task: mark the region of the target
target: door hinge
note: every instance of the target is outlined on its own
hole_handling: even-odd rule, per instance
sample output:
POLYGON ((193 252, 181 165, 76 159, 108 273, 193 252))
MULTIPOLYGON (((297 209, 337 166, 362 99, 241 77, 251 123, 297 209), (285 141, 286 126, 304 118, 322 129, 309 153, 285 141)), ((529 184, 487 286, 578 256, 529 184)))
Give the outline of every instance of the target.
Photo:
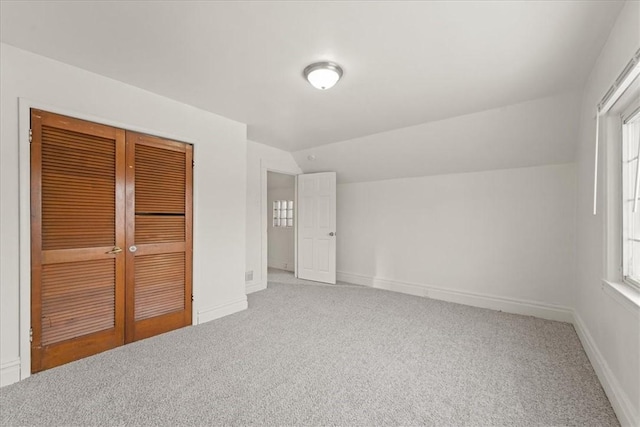
POLYGON ((192 303, 194 301, 194 297, 192 293, 191 298, 192 303))
POLYGON ((192 168, 195 167, 195 162, 196 161, 192 160, 192 168))
POLYGON ((29 341, 32 342, 33 342, 33 328, 31 327, 29 331, 29 341))
POLYGON ((32 129, 29 129, 29 141, 31 144, 32 140, 32 129))

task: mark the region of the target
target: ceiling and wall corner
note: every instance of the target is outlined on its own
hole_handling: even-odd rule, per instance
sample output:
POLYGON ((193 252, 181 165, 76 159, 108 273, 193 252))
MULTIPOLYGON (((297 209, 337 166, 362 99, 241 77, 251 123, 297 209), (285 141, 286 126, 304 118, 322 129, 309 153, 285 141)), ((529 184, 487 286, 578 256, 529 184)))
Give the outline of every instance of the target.
POLYGON ((74 65, 248 124, 248 139, 294 152, 300 150, 539 99, 581 88, 624 1, 582 1, 564 2, 286 2, 188 2, 149 2, 2 1, 0 35, 2 42, 74 65), (336 87, 322 92, 311 87, 302 76, 302 70, 311 63, 324 60, 335 61, 344 68, 344 76, 336 87))

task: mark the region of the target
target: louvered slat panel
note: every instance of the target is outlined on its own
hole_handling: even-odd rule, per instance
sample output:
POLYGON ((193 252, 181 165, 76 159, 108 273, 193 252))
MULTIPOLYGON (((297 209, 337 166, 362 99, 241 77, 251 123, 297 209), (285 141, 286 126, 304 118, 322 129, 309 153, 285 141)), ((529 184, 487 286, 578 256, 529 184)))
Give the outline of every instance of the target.
POLYGON ((185 152, 166 150, 141 144, 137 144, 135 148, 135 182, 136 188, 135 207, 136 213, 185 213, 185 166, 186 156, 185 152))
POLYGON ((170 253, 164 254, 140 256, 135 258, 135 320, 137 321, 166 314, 184 309, 185 271, 185 253, 170 253))
POLYGON ((135 240, 137 244, 181 242, 185 241, 185 221, 184 216, 169 216, 147 215, 136 215, 135 230, 135 240))
POLYGON ((64 249, 115 245, 115 145, 113 140, 82 134, 67 130, 42 126, 42 250, 64 249))
POLYGON ((42 344, 46 345, 86 335, 114 327, 115 317, 115 259, 110 258, 101 260, 47 265, 42 266, 42 344))

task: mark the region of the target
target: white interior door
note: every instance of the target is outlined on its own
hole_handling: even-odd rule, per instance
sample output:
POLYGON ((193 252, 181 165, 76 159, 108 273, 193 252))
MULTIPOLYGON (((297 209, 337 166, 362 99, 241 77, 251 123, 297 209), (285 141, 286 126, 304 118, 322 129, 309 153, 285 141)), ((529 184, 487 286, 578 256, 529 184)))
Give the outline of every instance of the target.
POLYGON ((297 276, 302 279, 334 284, 336 283, 336 172, 325 172, 323 173, 303 174, 297 176, 298 221, 297 236, 298 241, 297 276))

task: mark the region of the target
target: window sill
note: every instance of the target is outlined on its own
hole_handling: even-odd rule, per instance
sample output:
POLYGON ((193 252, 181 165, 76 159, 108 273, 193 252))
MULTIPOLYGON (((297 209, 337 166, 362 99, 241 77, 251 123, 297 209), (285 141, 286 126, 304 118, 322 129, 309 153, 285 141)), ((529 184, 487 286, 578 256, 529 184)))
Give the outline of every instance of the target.
POLYGON ((602 282, 602 288, 604 292, 608 294, 618 302, 633 313, 637 315, 640 311, 640 292, 628 284, 619 282, 604 280, 602 282))

